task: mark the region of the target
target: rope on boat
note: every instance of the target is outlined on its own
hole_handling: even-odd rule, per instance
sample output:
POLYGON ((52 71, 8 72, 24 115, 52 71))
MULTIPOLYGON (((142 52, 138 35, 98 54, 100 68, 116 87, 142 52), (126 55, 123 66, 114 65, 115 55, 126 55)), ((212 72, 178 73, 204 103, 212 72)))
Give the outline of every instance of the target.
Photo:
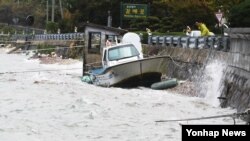
MULTIPOLYGON (((186 65, 181 65, 176 62, 172 56, 168 55, 166 56, 169 57, 173 63, 177 66, 181 68, 182 68, 186 65)), ((161 53, 159 53, 159 56, 161 56, 161 53)), ((142 54, 145 56, 148 56, 144 54, 142 54)), ((188 62, 183 62, 186 63, 188 62)))
POLYGON ((235 120, 235 118, 238 118, 244 116, 250 115, 250 110, 248 110, 245 112, 238 113, 228 114, 223 115, 209 116, 205 117, 193 118, 180 119, 166 120, 160 120, 154 121, 158 123, 168 122, 172 122, 185 121, 200 120, 211 119, 218 118, 229 117, 233 118, 234 122, 234 124, 236 123, 235 120))
POLYGON ((175 65, 181 68, 185 67, 183 66, 185 65, 181 65, 176 62, 173 58, 174 57, 169 56, 169 57, 175 65))

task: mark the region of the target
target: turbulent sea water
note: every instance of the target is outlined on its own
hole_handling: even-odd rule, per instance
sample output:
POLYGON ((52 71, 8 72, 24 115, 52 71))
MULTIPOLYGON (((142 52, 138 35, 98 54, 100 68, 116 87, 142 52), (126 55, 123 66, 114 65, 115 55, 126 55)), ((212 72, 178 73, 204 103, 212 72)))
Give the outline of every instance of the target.
MULTIPOLYGON (((77 62, 65 65, 61 64, 40 64, 38 60, 33 59, 29 60, 28 56, 19 54, 6 54, 4 49, 0 49, 0 141, 7 141, 90 141, 94 140, 109 141, 113 140, 122 141, 181 141, 181 124, 233 124, 233 120, 227 117, 214 119, 178 122, 156 123, 155 120, 174 119, 178 119, 218 115, 229 114, 236 112, 235 110, 227 108, 225 109, 219 108, 216 100, 218 88, 218 76, 213 77, 213 75, 220 75, 218 72, 214 73, 213 68, 218 71, 216 63, 208 66, 212 79, 208 80, 205 84, 209 89, 204 88, 205 97, 192 97, 166 91, 159 91, 141 87, 132 89, 112 88, 103 88, 81 82, 80 78, 82 70, 73 68, 81 68, 82 62, 77 62), (52 71, 36 71, 39 70, 58 70, 61 69, 68 69, 70 70, 52 71)), ((236 123, 243 123, 240 119, 236 123)))

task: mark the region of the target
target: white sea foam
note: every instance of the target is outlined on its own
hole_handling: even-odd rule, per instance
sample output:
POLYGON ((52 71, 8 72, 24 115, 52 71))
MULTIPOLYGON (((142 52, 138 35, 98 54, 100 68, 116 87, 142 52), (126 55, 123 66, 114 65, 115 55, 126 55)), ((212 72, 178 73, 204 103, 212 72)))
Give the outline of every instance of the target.
MULTIPOLYGON (((169 119, 177 119, 218 115, 232 113, 236 110, 217 108, 206 103, 204 98, 192 97, 188 97, 181 95, 172 94, 165 91, 158 91, 145 88, 126 89, 118 88, 103 88, 81 82, 79 76, 81 76, 81 70, 68 70, 64 71, 17 73, 12 73, 0 74, 0 140, 9 141, 75 141, 102 140, 106 141, 113 140, 128 140, 155 141, 164 140, 181 141, 181 127, 178 122, 162 123, 155 123, 156 120, 169 119)), ((73 68, 82 66, 81 62, 69 65, 43 65, 33 60, 27 60, 26 55, 18 55, 0 54, 0 72, 34 70, 38 69, 45 70, 50 69, 73 68)), ((233 120, 229 118, 221 118, 217 119, 213 119, 196 121, 181 122, 187 124, 232 124, 233 120)))
POLYGON ((211 62, 206 66, 202 76, 203 76, 202 82, 200 83, 202 89, 200 94, 203 95, 204 98, 207 103, 217 107, 220 105, 218 97, 220 96, 220 86, 221 80, 223 76, 223 70, 224 70, 226 66, 223 63, 216 60, 215 60, 211 62))

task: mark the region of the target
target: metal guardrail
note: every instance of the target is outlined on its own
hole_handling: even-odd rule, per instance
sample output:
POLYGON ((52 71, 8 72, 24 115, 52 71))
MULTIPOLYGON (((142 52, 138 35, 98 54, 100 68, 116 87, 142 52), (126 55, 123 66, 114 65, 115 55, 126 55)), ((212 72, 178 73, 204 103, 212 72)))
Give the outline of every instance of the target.
POLYGON ((18 35, 14 35, 10 38, 13 40, 27 40, 25 41, 32 40, 38 41, 49 40, 84 40, 84 33, 66 33, 64 34, 43 34, 27 35, 20 34, 18 35))
MULTIPOLYGON (((153 45, 158 45, 169 47, 191 48, 199 49, 206 48, 211 48, 219 50, 228 51, 230 46, 229 47, 230 41, 228 36, 205 36, 199 37, 179 36, 173 36, 167 35, 169 36, 149 36, 148 39, 148 44, 153 45)), ((27 40, 25 41, 32 40, 36 41, 51 40, 84 40, 84 33, 66 33, 64 34, 44 34, 26 35, 20 34, 22 35, 14 35, 10 38, 13 40, 27 40)))
POLYGON ((66 33, 64 34, 46 34, 34 35, 34 40, 83 40, 84 38, 84 33, 66 33))
POLYGON ((227 36, 206 36, 198 37, 180 36, 149 36, 148 39, 148 44, 153 45, 158 45, 169 47, 167 46, 171 47, 190 48, 200 49, 205 48, 211 48, 219 50, 228 51, 230 47, 229 45, 230 43, 229 37, 227 36))

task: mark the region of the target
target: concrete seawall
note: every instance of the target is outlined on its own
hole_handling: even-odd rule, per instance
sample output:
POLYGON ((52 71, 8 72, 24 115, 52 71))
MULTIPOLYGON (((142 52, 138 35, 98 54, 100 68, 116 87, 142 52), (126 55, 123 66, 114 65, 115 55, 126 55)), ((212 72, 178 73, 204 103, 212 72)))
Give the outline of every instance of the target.
POLYGON ((243 112, 250 108, 250 28, 236 28, 232 29, 229 29, 225 31, 228 32, 230 36, 230 50, 228 59, 227 63, 228 65, 225 74, 222 86, 222 91, 221 96, 224 97, 221 101, 221 106, 223 107, 227 107, 229 106, 237 109, 238 112, 243 112))
POLYGON ((219 60, 226 63, 226 60, 228 60, 228 52, 218 51, 214 49, 194 49, 188 48, 170 47, 166 47, 151 45, 146 45, 143 47, 147 49, 144 49, 148 51, 144 52, 149 55, 157 54, 160 55, 168 55, 172 57, 174 61, 170 61, 168 68, 168 72, 166 72, 167 77, 172 77, 184 80, 187 79, 195 79, 198 78, 193 75, 197 76, 201 75, 202 71, 206 64, 212 60, 219 60))
MULTIPOLYGON (((155 54, 168 55, 172 57, 175 61, 170 62, 168 72, 165 74, 170 77, 174 77, 180 79, 191 79, 192 81, 196 81, 193 79, 202 79, 203 68, 207 65, 207 63, 213 60, 218 60, 223 63, 224 63, 226 67, 224 71, 224 75, 220 81, 221 94, 220 101, 222 107, 229 107, 236 108, 238 112, 244 112, 250 108, 250 28, 236 28, 224 30, 229 33, 230 39, 230 51, 228 52, 218 51, 214 49, 194 49, 173 47, 169 47, 152 45, 150 46, 146 45, 144 50, 147 50, 146 54, 155 54)), ((249 121, 250 117, 245 117, 245 120, 249 121)))

